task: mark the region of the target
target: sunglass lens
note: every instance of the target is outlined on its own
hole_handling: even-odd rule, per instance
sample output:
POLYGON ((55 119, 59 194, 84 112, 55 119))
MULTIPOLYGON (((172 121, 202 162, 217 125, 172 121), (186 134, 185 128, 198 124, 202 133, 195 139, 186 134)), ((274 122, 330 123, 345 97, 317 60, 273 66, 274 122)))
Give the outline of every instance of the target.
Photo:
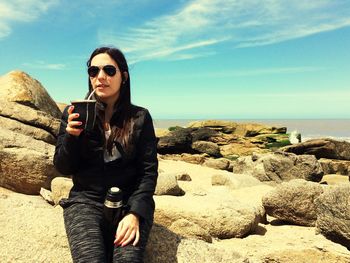
POLYGON ((107 65, 103 67, 104 72, 108 75, 110 76, 114 76, 116 73, 116 68, 114 66, 110 65, 107 65))
POLYGON ((88 69, 88 75, 91 77, 96 77, 99 71, 99 68, 96 66, 90 66, 88 69))

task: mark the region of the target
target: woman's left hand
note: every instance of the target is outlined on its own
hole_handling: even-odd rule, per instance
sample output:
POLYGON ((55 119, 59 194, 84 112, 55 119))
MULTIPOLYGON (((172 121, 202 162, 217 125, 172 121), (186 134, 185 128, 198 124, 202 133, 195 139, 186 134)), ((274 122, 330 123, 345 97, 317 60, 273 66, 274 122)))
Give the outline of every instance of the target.
POLYGON ((122 220, 119 222, 116 233, 116 238, 114 242, 115 245, 119 246, 119 245, 123 247, 124 246, 128 244, 133 240, 134 240, 133 245, 134 247, 138 243, 140 235, 139 232, 139 218, 137 215, 132 213, 128 213, 128 214, 124 216, 122 220))

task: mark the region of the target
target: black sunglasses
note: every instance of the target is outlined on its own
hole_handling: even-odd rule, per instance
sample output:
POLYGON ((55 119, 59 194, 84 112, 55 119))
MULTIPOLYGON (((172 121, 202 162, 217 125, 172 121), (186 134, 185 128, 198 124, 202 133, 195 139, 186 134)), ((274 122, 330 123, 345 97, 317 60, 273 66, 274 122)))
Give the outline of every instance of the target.
MULTIPOLYGON (((102 69, 107 75, 111 77, 115 75, 117 71, 116 67, 112 65, 106 65, 102 67, 102 69)), ((96 77, 99 73, 101 69, 100 67, 94 66, 90 66, 88 69, 88 75, 91 77, 96 77)))

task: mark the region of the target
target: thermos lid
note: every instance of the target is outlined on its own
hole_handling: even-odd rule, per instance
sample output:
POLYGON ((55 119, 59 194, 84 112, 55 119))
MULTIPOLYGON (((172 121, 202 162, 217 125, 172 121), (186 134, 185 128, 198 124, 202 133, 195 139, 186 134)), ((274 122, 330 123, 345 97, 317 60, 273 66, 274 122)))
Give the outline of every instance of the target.
POLYGON ((106 196, 106 200, 110 201, 115 202, 121 201, 123 197, 122 192, 118 187, 111 187, 108 191, 106 196))
POLYGON ((111 187, 110 190, 110 192, 114 194, 115 193, 117 193, 121 190, 117 187, 111 187))

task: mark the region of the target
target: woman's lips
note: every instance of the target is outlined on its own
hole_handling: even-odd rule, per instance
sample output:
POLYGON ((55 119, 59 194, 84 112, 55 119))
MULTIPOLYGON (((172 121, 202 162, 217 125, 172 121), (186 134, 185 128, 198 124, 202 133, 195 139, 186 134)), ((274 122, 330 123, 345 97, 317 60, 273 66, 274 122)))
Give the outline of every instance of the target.
POLYGON ((108 87, 108 85, 102 84, 98 85, 97 86, 98 89, 103 89, 108 87))

